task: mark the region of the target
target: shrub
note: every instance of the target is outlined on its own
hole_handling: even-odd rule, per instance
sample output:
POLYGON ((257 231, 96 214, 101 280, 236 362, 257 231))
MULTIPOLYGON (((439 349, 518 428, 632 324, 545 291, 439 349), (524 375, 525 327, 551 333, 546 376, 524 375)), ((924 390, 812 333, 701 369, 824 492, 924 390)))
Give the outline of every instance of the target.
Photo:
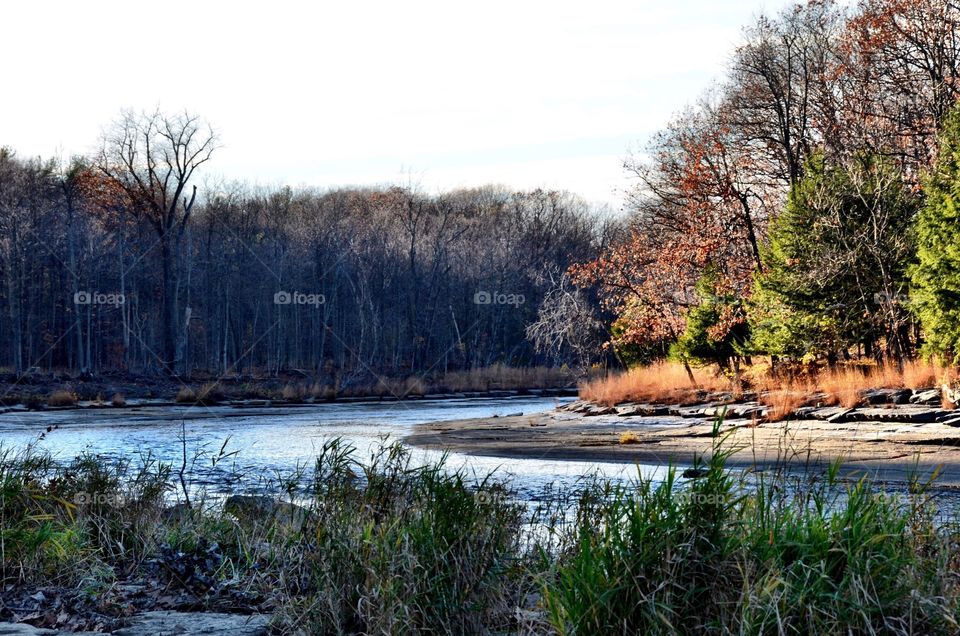
POLYGON ((76 394, 70 391, 64 390, 56 390, 49 396, 47 401, 48 405, 58 407, 69 406, 73 406, 77 404, 78 398, 76 394))
POLYGON ((183 403, 203 405, 213 405, 218 403, 222 400, 224 396, 217 383, 209 383, 202 385, 199 389, 195 389, 185 386, 180 389, 176 397, 176 402, 183 403))
POLYGON ((288 384, 283 387, 281 394, 281 397, 285 400, 292 402, 299 402, 303 399, 305 391, 303 385, 294 385, 288 384))

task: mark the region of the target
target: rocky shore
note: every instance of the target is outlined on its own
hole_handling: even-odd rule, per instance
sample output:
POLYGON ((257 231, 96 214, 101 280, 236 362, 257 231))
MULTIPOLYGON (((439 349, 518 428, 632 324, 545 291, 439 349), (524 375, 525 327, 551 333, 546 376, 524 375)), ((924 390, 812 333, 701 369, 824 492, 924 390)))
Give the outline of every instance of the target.
POLYGON ((864 474, 885 482, 906 482, 914 475, 926 478, 936 473, 938 486, 960 488, 960 411, 942 408, 940 390, 883 389, 864 393, 862 407, 812 406, 797 408, 786 421, 767 421, 767 407, 754 400, 735 403, 712 401, 691 405, 621 404, 613 407, 579 400, 548 413, 419 425, 406 442, 417 446, 490 456, 598 461, 633 462, 651 465, 692 465, 695 456, 708 457, 714 448, 714 421, 724 415, 720 433, 725 436, 724 447, 734 451, 727 465, 762 470, 788 464, 793 468, 822 468, 840 459, 843 473, 851 478, 864 474))

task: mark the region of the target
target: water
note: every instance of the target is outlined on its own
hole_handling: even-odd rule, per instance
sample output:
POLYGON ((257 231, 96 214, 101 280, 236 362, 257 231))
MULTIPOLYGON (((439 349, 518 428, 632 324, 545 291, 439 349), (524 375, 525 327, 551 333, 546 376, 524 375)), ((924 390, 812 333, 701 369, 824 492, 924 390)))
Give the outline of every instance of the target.
MULTIPOLYGON (((146 453, 161 461, 179 465, 183 456, 181 426, 186 432, 187 455, 191 460, 200 453, 192 467, 194 483, 216 493, 241 489, 259 479, 291 474, 299 467, 310 467, 325 442, 338 437, 357 448, 357 458, 366 458, 385 441, 400 440, 421 423, 549 411, 571 398, 516 397, 499 399, 494 398, 357 403, 255 408, 189 406, 141 407, 125 409, 90 409, 8 413, 0 415, 0 443, 5 448, 19 448, 31 443, 65 461, 87 451, 113 458, 133 458, 136 463, 146 453), (226 442, 225 453, 238 452, 214 465, 212 459, 226 442), (47 427, 58 427, 47 434, 47 427)), ((574 487, 583 476, 594 473, 613 480, 634 479, 640 473, 656 479, 665 468, 621 463, 477 457, 452 452, 447 459, 447 470, 464 469, 480 478, 490 474, 509 481, 523 500, 535 500, 549 484, 559 489, 574 487)), ((414 448, 411 453, 414 465, 439 460, 440 452, 414 448)))

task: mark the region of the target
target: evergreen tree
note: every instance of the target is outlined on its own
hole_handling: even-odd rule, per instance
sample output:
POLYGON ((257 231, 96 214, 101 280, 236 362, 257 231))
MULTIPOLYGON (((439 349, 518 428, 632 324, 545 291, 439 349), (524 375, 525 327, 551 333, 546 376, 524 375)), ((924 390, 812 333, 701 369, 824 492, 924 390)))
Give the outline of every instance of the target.
POLYGON ((754 332, 753 345, 757 352, 790 357, 823 356, 832 359, 861 343, 866 353, 879 355, 879 342, 885 343, 887 356, 899 360, 909 354, 909 316, 902 302, 906 288, 906 265, 912 257, 910 225, 915 208, 913 197, 905 190, 900 174, 879 157, 860 153, 838 165, 829 164, 822 155, 815 155, 807 164, 804 178, 792 187, 785 210, 770 224, 769 241, 763 255, 765 270, 757 278, 757 292, 752 302, 751 323, 754 332))
POLYGON ((681 361, 702 364, 717 363, 723 371, 738 370, 738 361, 742 354, 749 336, 749 331, 741 299, 727 286, 723 285, 722 279, 713 268, 708 268, 696 285, 696 292, 701 302, 687 312, 685 332, 671 348, 671 357, 681 361))
POLYGON ((960 107, 956 107, 946 119, 940 137, 938 156, 933 169, 924 180, 925 203, 916 219, 917 263, 911 270, 912 287, 911 294, 912 305, 921 322, 925 339, 924 352, 941 356, 956 361, 960 360, 960 213, 960 107))

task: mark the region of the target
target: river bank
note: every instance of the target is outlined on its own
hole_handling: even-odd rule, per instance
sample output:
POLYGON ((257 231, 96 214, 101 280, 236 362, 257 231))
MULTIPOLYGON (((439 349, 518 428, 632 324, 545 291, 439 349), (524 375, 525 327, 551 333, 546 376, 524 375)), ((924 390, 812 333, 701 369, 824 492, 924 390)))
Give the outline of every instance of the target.
POLYGON ((0 374, 0 414, 17 411, 182 406, 186 405, 264 408, 339 403, 343 404, 427 400, 527 397, 573 397, 578 393, 570 378, 558 383, 559 375, 533 371, 502 368, 465 376, 454 381, 431 383, 421 381, 385 379, 376 384, 360 384, 336 389, 298 374, 271 378, 216 378, 204 377, 188 379, 120 374, 87 377, 50 373, 35 373, 23 375, 0 374))
POLYGON ((937 486, 960 489, 960 419, 956 412, 927 404, 892 404, 854 408, 810 407, 799 411, 794 419, 776 422, 763 420, 763 409, 756 403, 734 405, 710 404, 673 407, 629 404, 613 407, 579 401, 550 412, 528 415, 418 424, 405 441, 417 447, 484 456, 601 462, 623 462, 657 466, 673 465, 690 466, 697 457, 710 458, 714 445, 714 421, 720 414, 727 413, 720 430, 730 454, 726 461, 730 467, 765 470, 787 463, 793 467, 822 470, 838 461, 843 474, 849 477, 865 475, 882 482, 906 483, 915 475, 923 478, 937 474, 937 486))

